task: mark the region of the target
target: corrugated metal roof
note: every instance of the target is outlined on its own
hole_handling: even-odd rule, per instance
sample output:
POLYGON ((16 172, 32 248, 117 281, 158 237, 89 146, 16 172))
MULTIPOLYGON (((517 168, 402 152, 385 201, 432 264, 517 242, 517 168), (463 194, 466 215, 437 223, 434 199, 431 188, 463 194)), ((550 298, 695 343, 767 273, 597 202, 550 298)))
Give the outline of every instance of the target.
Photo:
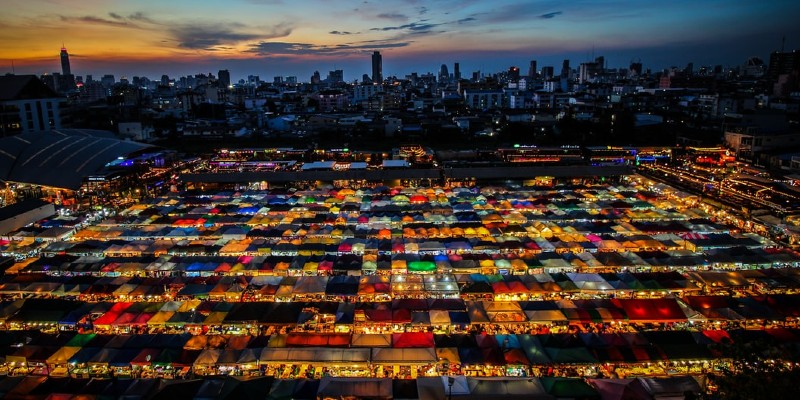
POLYGON ((152 146, 130 141, 123 141, 113 138, 113 133, 105 131, 73 129, 60 129, 51 131, 25 133, 0 139, 0 179, 10 181, 72 189, 76 189, 80 187, 84 178, 95 173, 111 161, 120 157, 152 146))

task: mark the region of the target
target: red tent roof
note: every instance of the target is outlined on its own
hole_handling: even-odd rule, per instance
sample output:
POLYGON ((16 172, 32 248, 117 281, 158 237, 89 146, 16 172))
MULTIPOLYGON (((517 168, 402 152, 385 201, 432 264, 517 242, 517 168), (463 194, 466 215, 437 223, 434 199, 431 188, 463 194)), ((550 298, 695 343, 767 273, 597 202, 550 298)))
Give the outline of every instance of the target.
POLYGON ((434 348, 434 337, 432 332, 406 332, 404 333, 396 333, 392 334, 392 348, 434 348))
POLYGON ((660 299, 615 299, 627 315, 629 320, 634 321, 673 322, 674 321, 683 321, 688 320, 675 299, 665 298, 660 299))

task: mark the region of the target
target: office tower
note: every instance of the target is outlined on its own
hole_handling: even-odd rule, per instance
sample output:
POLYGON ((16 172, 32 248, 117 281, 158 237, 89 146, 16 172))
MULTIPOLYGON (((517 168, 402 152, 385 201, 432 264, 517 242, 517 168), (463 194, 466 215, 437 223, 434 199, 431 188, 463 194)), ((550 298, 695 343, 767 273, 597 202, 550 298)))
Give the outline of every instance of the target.
POLYGON ((220 87, 226 88, 230 86, 231 84, 230 72, 226 69, 224 70, 219 70, 218 73, 218 82, 220 87))
POLYGON ((643 70, 642 67, 642 63, 640 62, 632 62, 630 65, 629 69, 630 75, 634 75, 637 76, 642 75, 643 70))
POLYGON ((800 52, 796 50, 789 52, 774 52, 770 54, 769 65, 768 64, 767 74, 772 82, 776 82, 781 75, 786 75, 790 74, 794 71, 800 69, 800 52))
POLYGON ((372 81, 369 75, 367 74, 363 74, 362 77, 362 83, 372 83, 372 81))
POLYGON ((439 81, 442 82, 447 82, 449 79, 449 72, 447 67, 446 64, 442 64, 440 68, 439 77, 439 81))
POLYGON ((315 71, 313 75, 311 76, 311 80, 310 78, 312 84, 317 84, 321 82, 321 76, 319 72, 320 71, 315 71))
POLYGON ((340 83, 344 82, 343 74, 343 70, 335 70, 333 71, 329 71, 327 79, 327 83, 331 84, 340 83))
POLYGON ((115 84, 115 79, 114 75, 109 74, 105 74, 101 79, 101 82, 104 87, 109 88, 115 84))
POLYGON ((383 81, 382 70, 382 57, 379 51, 374 51, 372 58, 372 79, 373 83, 380 83, 383 81))
POLYGON ((570 63, 568 59, 565 59, 562 64, 561 77, 568 78, 570 77, 571 73, 570 67, 570 63))
POLYGON ((71 75, 71 70, 69 58, 69 55, 66 48, 62 46, 61 50, 60 55, 62 71, 62 75, 67 76, 67 75, 71 75))
POLYGON ((520 70, 517 66, 513 66, 509 68, 508 73, 508 80, 514 82, 519 81, 520 77, 520 70))
POLYGON ((552 66, 546 66, 542 68, 542 78, 545 79, 552 79, 554 76, 554 67, 552 66))
POLYGON ((454 63, 454 70, 453 75, 454 73, 454 79, 457 81, 461 79, 460 66, 458 62, 454 63))
POLYGON ((532 79, 536 78, 537 72, 537 61, 535 60, 531 60, 529 66, 528 77, 532 79))

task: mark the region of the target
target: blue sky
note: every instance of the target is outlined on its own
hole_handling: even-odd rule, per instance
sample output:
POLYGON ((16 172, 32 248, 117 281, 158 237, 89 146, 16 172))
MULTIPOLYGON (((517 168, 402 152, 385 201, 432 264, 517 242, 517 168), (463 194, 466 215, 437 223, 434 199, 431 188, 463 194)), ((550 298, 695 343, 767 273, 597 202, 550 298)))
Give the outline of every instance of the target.
POLYGON ((157 79, 163 72, 173 76, 229 69, 236 80, 253 73, 270 80, 275 75, 294 75, 304 81, 317 69, 324 75, 331 69, 344 69, 346 79, 353 80, 370 71, 370 53, 378 49, 384 56, 384 75, 403 76, 410 72, 436 72, 442 63, 460 62, 463 75, 478 70, 491 73, 516 65, 526 72, 529 60, 536 59, 539 66, 558 65, 568 57, 574 66, 594 55, 604 55, 610 67, 626 66, 634 59, 653 69, 686 65, 741 64, 750 56, 768 57, 769 52, 780 49, 782 36, 786 36, 786 49, 800 48, 800 1, 684 1, 575 0, 571 1, 481 1, 467 0, 415 1, 229 0, 224 2, 199 0, 141 1, 103 0, 4 0, 4 13, 0 17, 0 73, 10 72, 12 63, 17 73, 42 73, 59 71, 58 53, 62 43, 69 49, 75 74, 113 73, 118 76, 142 75, 157 79))

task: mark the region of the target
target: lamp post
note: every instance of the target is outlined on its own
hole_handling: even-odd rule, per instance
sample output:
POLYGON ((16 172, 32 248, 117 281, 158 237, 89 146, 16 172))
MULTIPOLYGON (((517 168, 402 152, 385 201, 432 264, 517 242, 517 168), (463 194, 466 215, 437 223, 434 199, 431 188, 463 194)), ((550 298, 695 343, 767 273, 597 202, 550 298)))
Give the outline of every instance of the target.
POLYGON ((448 396, 448 400, 452 400, 452 388, 455 380, 453 376, 448 376, 447 379, 449 389, 448 396))

